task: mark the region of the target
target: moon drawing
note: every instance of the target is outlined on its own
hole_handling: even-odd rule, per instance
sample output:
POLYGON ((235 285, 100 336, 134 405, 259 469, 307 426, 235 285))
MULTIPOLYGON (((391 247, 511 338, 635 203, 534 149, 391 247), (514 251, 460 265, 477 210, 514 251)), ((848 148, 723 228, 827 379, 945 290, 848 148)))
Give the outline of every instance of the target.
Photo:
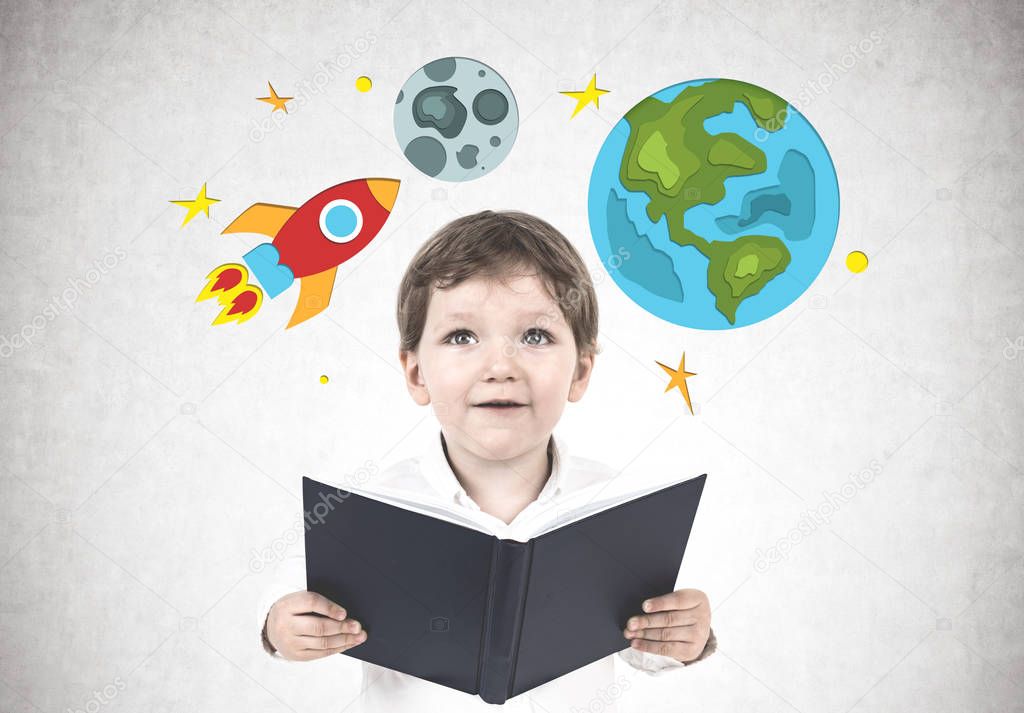
POLYGON ((495 169, 510 152, 518 131, 518 111, 513 93, 503 78, 487 65, 472 59, 461 57, 447 57, 432 61, 419 69, 406 81, 396 99, 394 114, 395 135, 404 155, 422 173, 444 181, 459 182, 476 179, 495 169))

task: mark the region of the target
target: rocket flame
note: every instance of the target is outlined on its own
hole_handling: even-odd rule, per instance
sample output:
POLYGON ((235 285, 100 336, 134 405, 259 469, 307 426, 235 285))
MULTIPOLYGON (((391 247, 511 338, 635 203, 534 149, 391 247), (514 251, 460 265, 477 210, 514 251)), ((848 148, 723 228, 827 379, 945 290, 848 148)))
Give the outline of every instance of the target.
POLYGON ((207 277, 207 283, 196 299, 196 303, 218 295, 218 293, 227 294, 244 287, 248 277, 248 269, 241 264, 229 263, 220 266, 209 273, 207 277))
POLYGON ((208 274, 206 284, 197 297, 196 303, 216 296, 218 303, 224 307, 212 323, 216 325, 232 321, 242 323, 254 315, 262 304, 263 292, 258 286, 247 284, 249 273, 245 266, 235 263, 227 263, 216 268, 208 274))
POLYGON ((225 295, 218 300, 224 307, 212 323, 214 325, 223 324, 227 322, 234 321, 240 324, 255 315, 262 303, 263 295, 261 288, 251 285, 247 285, 231 297, 229 301, 225 295))

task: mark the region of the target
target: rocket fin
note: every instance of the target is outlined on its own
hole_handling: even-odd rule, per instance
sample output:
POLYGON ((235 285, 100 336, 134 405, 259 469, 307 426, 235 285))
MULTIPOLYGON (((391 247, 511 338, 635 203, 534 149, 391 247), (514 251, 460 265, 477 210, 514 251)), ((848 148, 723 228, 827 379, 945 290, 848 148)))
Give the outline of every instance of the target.
POLYGON ((328 306, 336 277, 337 265, 327 270, 301 278, 299 299, 291 318, 286 328, 289 328, 306 320, 318 314, 328 306))
POLYGON ((256 203, 244 211, 230 224, 223 230, 221 234, 236 233, 256 233, 268 236, 273 239, 287 220, 294 214, 297 209, 293 207, 262 203, 256 203))

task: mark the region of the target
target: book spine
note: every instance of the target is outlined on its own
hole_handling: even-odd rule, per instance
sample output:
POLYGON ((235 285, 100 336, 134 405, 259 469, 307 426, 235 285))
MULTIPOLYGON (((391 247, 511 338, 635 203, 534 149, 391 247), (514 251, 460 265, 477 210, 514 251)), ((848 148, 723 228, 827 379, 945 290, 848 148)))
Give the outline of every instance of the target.
POLYGON ((479 674, 479 695, 486 702, 492 704, 503 704, 508 698, 512 687, 517 652, 525 608, 525 600, 533 549, 533 541, 525 543, 512 540, 502 540, 495 538, 492 554, 479 674))

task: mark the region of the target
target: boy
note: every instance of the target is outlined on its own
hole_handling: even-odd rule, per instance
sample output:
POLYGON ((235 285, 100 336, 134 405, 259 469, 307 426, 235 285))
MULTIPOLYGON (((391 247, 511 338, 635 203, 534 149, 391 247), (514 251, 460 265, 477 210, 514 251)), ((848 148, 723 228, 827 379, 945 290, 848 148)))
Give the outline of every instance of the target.
MULTIPOLYGON (((598 463, 568 456, 565 442, 553 432, 567 401, 578 402, 587 388, 597 352, 598 316, 596 297, 586 268, 571 242, 549 224, 527 213, 485 211, 449 222, 418 250, 404 274, 398 294, 399 356, 410 395, 418 405, 432 404, 442 430, 423 457, 403 461, 381 474, 382 484, 459 504, 498 537, 505 537, 578 488, 613 478, 614 472, 598 463)), ((274 657, 303 662, 348 650, 372 635, 347 616, 344 606, 304 589, 304 563, 300 556, 283 563, 293 574, 265 596, 259 610, 264 649, 274 657)), ((621 657, 634 667, 655 674, 702 660, 716 649, 707 595, 697 589, 682 589, 655 597, 625 624, 621 657)), ((370 710, 484 710, 488 705, 477 697, 364 662, 362 702, 370 710)), ((611 655, 506 702, 507 709, 526 706, 531 696, 563 709, 587 709, 595 692, 612 682, 613 663, 611 655)))

